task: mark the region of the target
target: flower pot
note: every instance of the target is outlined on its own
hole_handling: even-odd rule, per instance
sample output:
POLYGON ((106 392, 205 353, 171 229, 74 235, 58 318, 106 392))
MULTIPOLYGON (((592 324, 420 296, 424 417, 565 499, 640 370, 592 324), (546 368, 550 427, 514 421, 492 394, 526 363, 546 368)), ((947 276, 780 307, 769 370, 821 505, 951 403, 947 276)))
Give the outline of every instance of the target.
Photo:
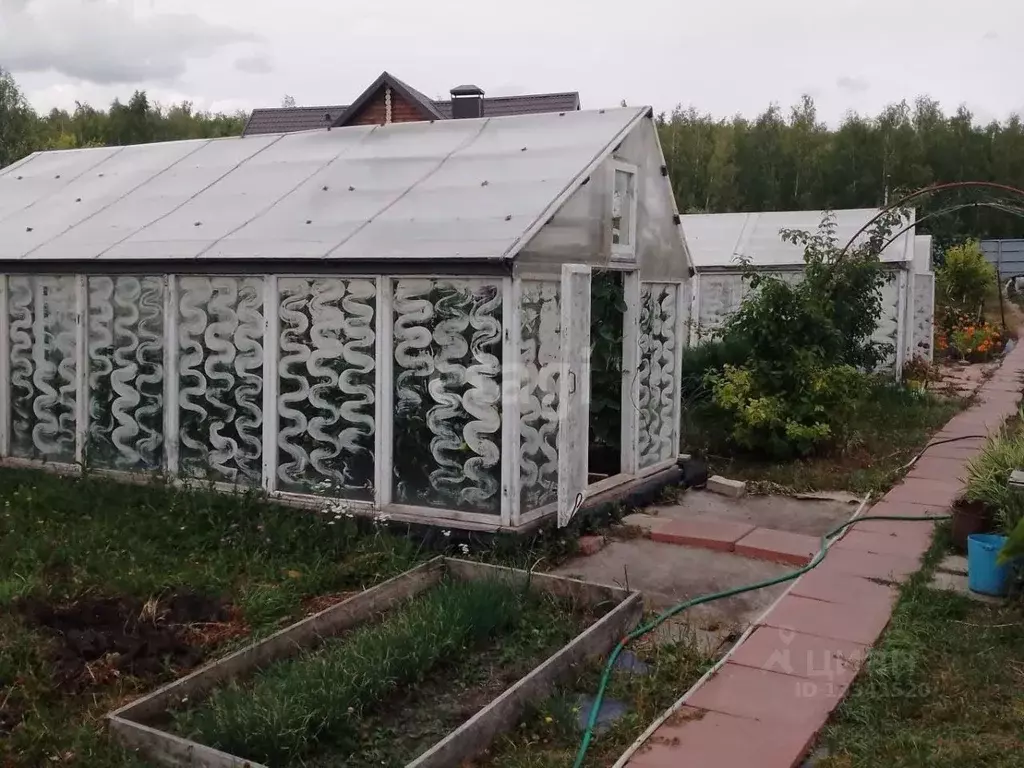
POLYGON ((994 519, 992 512, 982 502, 972 502, 958 501, 953 507, 951 534, 952 544, 955 549, 962 553, 967 551, 969 535, 988 533, 993 529, 994 519))
POLYGON ((1004 596, 1008 593, 1012 569, 1010 564, 998 565, 997 560, 1000 551, 1007 541, 1007 536, 992 534, 974 534, 968 537, 968 588, 975 593, 997 596, 1004 596))

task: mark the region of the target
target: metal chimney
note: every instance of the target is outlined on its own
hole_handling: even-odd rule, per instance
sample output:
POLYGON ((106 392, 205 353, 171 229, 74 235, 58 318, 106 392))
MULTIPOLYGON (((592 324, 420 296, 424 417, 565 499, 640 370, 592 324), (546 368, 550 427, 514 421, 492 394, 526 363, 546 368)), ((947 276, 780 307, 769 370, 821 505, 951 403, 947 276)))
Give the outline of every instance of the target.
POLYGON ((453 119, 479 118, 484 116, 484 91, 476 85, 462 85, 451 89, 451 95, 452 115, 453 119))

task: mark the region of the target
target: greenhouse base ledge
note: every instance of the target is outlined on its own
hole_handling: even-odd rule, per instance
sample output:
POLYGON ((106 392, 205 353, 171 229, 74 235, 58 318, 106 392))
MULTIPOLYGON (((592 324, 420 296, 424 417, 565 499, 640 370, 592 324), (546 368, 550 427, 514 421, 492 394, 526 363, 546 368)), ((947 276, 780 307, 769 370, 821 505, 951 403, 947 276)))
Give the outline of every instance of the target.
MULTIPOLYGON (((387 503, 382 509, 370 501, 359 501, 275 491, 267 492, 260 488, 219 482, 212 483, 192 478, 169 478, 157 473, 91 468, 88 473, 133 485, 146 485, 162 483, 175 488, 204 488, 227 494, 252 492, 264 494, 268 499, 287 507, 319 512, 330 506, 342 504, 348 513, 358 517, 375 518, 386 517, 390 521, 415 525, 450 528, 456 530, 491 534, 508 533, 519 535, 531 533, 554 522, 557 515, 557 505, 549 505, 524 514, 518 524, 507 526, 495 515, 387 503)), ((683 473, 673 460, 649 468, 636 475, 619 474, 605 479, 588 487, 588 495, 577 514, 609 513, 615 505, 641 506, 652 502, 664 487, 679 483, 683 473)), ((82 465, 13 457, 0 458, 0 468, 44 470, 62 476, 83 475, 82 465)))

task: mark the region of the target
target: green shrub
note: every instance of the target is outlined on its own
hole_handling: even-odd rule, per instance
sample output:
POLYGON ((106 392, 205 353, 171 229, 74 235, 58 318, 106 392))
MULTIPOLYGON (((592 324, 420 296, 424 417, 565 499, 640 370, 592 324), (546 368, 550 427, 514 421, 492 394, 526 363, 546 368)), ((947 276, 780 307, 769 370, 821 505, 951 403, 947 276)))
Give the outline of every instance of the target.
POLYGON ((731 421, 728 432, 736 446, 776 458, 807 454, 841 443, 849 433, 856 403, 870 392, 870 379, 865 375, 891 354, 892 347, 871 340, 881 313, 881 291, 887 276, 878 256, 882 244, 899 219, 899 213, 882 219, 871 232, 867 241, 854 245, 843 255, 836 236, 834 215, 826 214, 817 233, 782 231, 783 238, 804 247, 805 279, 794 285, 770 275, 747 271, 752 291, 725 324, 721 344, 747 352, 745 361, 726 365, 721 372, 709 372, 705 378, 712 391, 712 401, 731 421))
POLYGON ((936 269, 936 298, 943 316, 953 318, 964 315, 973 320, 980 320, 985 302, 995 296, 998 288, 998 280, 995 267, 986 260, 977 241, 973 240, 946 250, 943 264, 936 269))
POLYGON ((1024 518, 1024 493, 1007 486, 1011 472, 1024 467, 1024 430, 1005 428, 989 439, 981 453, 967 464, 965 500, 983 503, 992 509, 1003 533, 1010 534, 1024 518))
POLYGON ((1020 558, 1024 558, 1024 519, 1021 519, 1009 534, 1008 539, 1000 551, 998 559, 999 563, 1003 564, 1020 558))
POLYGON ((848 434, 856 405, 866 394, 869 388, 867 375, 849 365, 822 367, 807 366, 803 371, 806 385, 795 391, 777 390, 770 394, 761 384, 751 367, 726 366, 723 373, 710 375, 716 404, 732 416, 731 437, 738 446, 753 451, 762 451, 774 458, 787 458, 792 455, 806 456, 821 448, 841 442, 848 434))
POLYGON ((722 372, 726 366, 739 366, 746 362, 750 355, 750 350, 744 339, 734 339, 726 340, 717 339, 702 342, 695 346, 684 348, 682 355, 680 385, 683 402, 689 405, 712 401, 712 388, 708 382, 708 374, 722 372))

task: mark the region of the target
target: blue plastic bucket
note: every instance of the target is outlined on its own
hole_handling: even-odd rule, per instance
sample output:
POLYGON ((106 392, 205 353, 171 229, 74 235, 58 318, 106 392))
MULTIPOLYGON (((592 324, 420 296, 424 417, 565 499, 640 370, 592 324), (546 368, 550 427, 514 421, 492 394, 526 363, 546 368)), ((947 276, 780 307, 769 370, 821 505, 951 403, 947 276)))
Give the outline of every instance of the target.
POLYGON ((1011 569, 1009 564, 997 565, 998 554, 1007 540, 1006 536, 991 534, 973 534, 968 537, 968 586, 971 591, 987 595, 1004 596, 1008 591, 1011 569))

